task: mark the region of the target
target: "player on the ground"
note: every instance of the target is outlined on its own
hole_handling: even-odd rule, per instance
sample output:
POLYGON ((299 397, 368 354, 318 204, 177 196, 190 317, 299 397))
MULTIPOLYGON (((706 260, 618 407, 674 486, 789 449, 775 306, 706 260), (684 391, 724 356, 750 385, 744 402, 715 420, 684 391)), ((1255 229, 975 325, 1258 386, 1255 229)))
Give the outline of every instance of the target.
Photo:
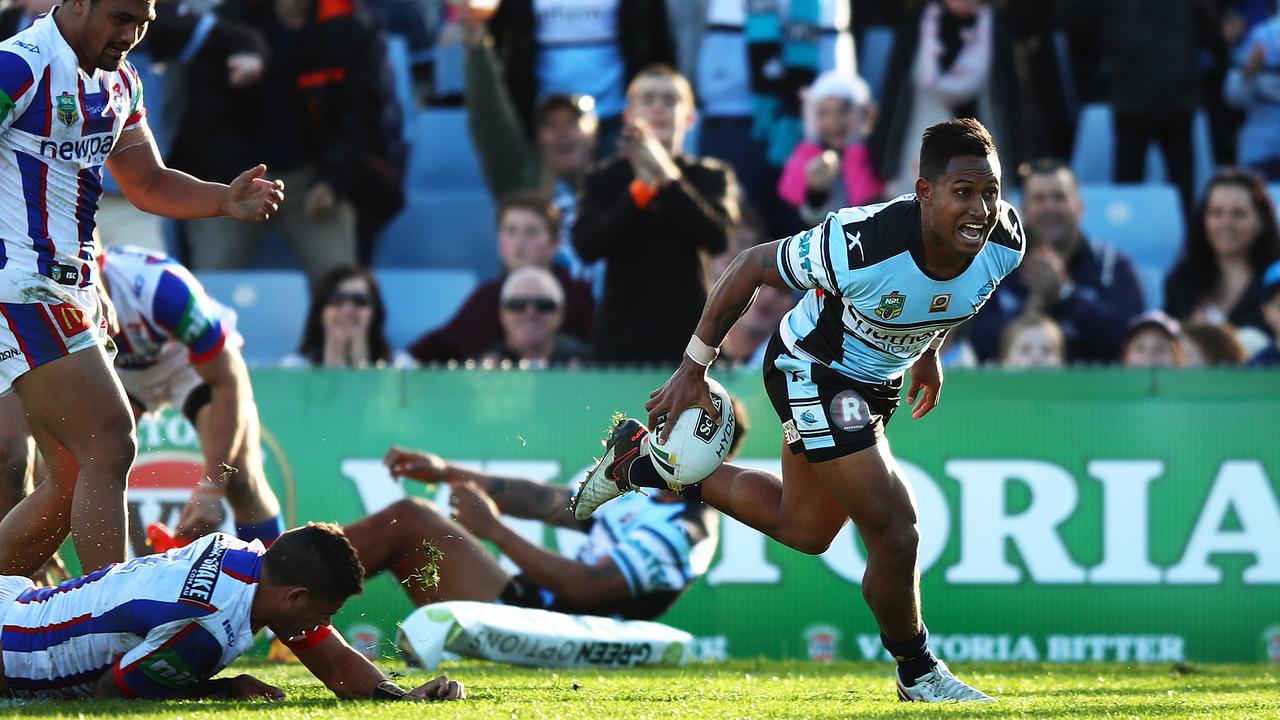
MULTIPOLYGON (((880 625, 884 647, 898 660, 898 693, 902 701, 991 700, 959 680, 930 652, 920 607, 917 516, 912 492, 889 449, 883 430, 898 404, 903 374, 910 368, 911 382, 906 396, 918 420, 936 407, 943 378, 937 352, 948 329, 972 317, 1023 256, 1023 229, 1015 210, 1000 199, 1001 166, 992 137, 977 120, 961 119, 937 124, 924 132, 916 192, 879 205, 843 209, 829 215, 820 227, 742 252, 718 282, 706 304, 681 366, 646 404, 651 427, 665 415, 698 405, 714 416, 705 376, 720 343, 763 284, 808 292, 784 318, 767 351, 764 373, 765 387, 783 425, 782 477, 727 464, 687 491, 791 548, 813 554, 824 552, 845 522, 853 521, 868 551, 861 592, 880 625)), ((588 517, 602 503, 632 488, 664 485, 648 458, 651 439, 637 420, 620 425, 604 457, 588 475, 574 500, 577 517, 588 517)))
MULTIPOLYGON (((383 460, 393 475, 450 486, 453 519, 443 516, 430 502, 408 498, 344 528, 369 577, 389 569, 401 580, 416 606, 446 600, 474 600, 572 613, 649 620, 664 614, 709 566, 719 540, 718 514, 704 503, 667 491, 630 495, 585 521, 576 520, 569 508, 571 490, 517 478, 501 477, 461 468, 434 454, 391 447, 383 460), (549 525, 587 532, 587 541, 572 559, 530 543, 501 521, 500 514, 538 520, 549 525), (517 565, 521 573, 511 576, 476 538, 490 541, 517 565), (441 582, 434 587, 415 580, 422 567, 436 565, 441 582), (440 557, 427 550, 424 541, 440 551, 440 557)), ((746 431, 745 415, 741 416, 728 454, 733 455, 746 431)))
POLYGON ((464 698, 463 686, 442 676, 406 693, 343 640, 329 622, 346 600, 362 591, 363 571, 352 547, 337 525, 312 523, 279 536, 268 550, 260 542, 246 543, 221 533, 213 533, 181 549, 115 564, 51 588, 35 588, 27 578, 0 575, 0 695, 54 698, 96 697, 189 698, 198 697, 283 698, 283 691, 247 675, 209 680, 252 646, 254 634, 265 626, 284 639, 308 669, 339 697, 412 700, 464 698))
POLYGON ((110 350, 96 300, 93 233, 104 163, 134 206, 153 214, 182 219, 229 215, 242 220, 266 220, 283 200, 283 183, 264 181, 265 166, 252 167, 229 185, 205 182, 164 166, 147 125, 141 83, 125 56, 142 37, 154 13, 153 0, 70 0, 0 46, 0 231, 0 395, 16 389, 32 433, 51 475, 0 522, 0 573, 29 574, 49 557, 70 531, 83 567, 91 570, 125 559, 126 523, 124 496, 127 475, 137 449, 133 422, 124 393, 110 366, 110 350))
MULTIPOLYGON (((112 247, 99 255, 100 283, 111 295, 119 325, 112 338, 118 348, 114 364, 136 419, 170 405, 180 410, 196 429, 205 461, 205 471, 179 521, 176 537, 161 525, 149 529, 157 552, 181 546, 216 529, 223 521, 222 497, 226 498, 232 509, 239 539, 260 539, 267 545, 284 530, 279 503, 266 480, 261 454, 258 416, 249 375, 240 351, 243 341, 235 329, 235 313, 210 297, 186 268, 169 257, 140 248, 112 247)), ((0 487, 0 497, 21 495, 22 486, 30 482, 31 465, 17 452, 30 437, 21 414, 14 414, 16 403, 0 401, 0 448, 12 448, 9 472, 0 473, 0 480, 14 487, 0 487)))

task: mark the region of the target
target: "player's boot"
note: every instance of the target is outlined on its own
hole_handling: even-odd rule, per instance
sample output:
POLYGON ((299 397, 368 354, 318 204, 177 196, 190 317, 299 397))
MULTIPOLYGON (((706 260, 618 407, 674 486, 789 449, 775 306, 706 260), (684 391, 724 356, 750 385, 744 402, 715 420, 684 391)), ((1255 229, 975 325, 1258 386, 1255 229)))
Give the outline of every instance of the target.
POLYGON ((610 439, 605 444, 605 454, 587 474, 573 498, 570 506, 578 520, 587 520, 600 505, 636 488, 628 480, 628 471, 633 461, 649 456, 649 430, 640 422, 632 417, 620 422, 612 431, 610 439))
POLYGON ((899 700, 905 702, 995 702, 995 699, 968 685, 954 676, 943 661, 938 660, 934 669, 927 674, 918 678, 914 685, 908 687, 903 684, 900 678, 896 681, 899 700))
POLYGON ((191 543, 189 539, 177 537, 165 524, 158 522, 152 522, 147 528, 146 533, 148 542, 155 553, 164 553, 171 549, 183 547, 191 543))

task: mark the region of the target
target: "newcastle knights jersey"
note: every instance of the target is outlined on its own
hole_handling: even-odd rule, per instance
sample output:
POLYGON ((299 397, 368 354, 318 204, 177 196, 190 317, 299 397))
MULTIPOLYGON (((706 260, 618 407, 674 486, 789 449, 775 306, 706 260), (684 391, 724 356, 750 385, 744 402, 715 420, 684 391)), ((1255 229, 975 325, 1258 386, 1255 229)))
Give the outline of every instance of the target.
POLYGON ((118 71, 95 70, 86 74, 49 13, 37 19, 30 28, 0 43, 0 270, 25 270, 57 280, 68 271, 58 265, 74 267, 80 288, 92 284, 95 216, 102 189, 103 165, 123 131, 139 126, 145 118, 142 87, 135 69, 126 60, 118 71))
POLYGON ((814 361, 862 383, 879 384, 897 381, 926 350, 934 338, 975 315, 1002 280, 1020 264, 1024 249, 1023 225, 1011 204, 998 201, 996 226, 979 252, 959 276, 945 280, 930 276, 924 268, 920 204, 913 193, 882 204, 847 208, 829 214, 823 224, 781 241, 776 262, 786 283, 796 290, 808 290, 799 303, 781 321, 779 334, 791 355, 814 361))

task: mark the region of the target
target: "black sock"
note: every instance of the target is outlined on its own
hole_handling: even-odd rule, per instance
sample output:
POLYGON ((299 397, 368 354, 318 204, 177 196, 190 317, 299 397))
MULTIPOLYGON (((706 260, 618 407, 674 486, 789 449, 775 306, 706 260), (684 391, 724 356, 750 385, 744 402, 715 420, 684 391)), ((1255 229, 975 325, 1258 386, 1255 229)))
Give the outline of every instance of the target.
POLYGON ((657 489, 667 489, 667 483, 658 473, 651 460, 646 456, 638 456, 630 462, 627 477, 633 486, 657 489))
POLYGON ((897 668, 899 677, 904 686, 912 686, 918 678, 932 671, 937 664, 937 660, 928 648, 927 642, 928 636, 927 628, 922 628, 921 633, 913 639, 905 641, 893 641, 881 634, 882 644, 897 661, 897 668))

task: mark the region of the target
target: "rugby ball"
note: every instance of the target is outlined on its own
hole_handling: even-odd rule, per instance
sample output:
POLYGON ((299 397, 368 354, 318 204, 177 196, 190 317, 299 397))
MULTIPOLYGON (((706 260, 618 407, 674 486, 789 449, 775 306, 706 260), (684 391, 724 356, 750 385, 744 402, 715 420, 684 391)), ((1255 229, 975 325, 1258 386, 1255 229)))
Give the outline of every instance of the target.
POLYGON ((712 402, 720 412, 720 421, 713 421, 710 415, 700 407, 686 409, 679 415, 665 444, 656 440, 667 421, 667 415, 659 417, 650 442, 650 458, 657 471, 672 490, 678 490, 704 480, 722 464, 728 452, 736 430, 736 421, 730 396, 717 381, 708 379, 712 402))

